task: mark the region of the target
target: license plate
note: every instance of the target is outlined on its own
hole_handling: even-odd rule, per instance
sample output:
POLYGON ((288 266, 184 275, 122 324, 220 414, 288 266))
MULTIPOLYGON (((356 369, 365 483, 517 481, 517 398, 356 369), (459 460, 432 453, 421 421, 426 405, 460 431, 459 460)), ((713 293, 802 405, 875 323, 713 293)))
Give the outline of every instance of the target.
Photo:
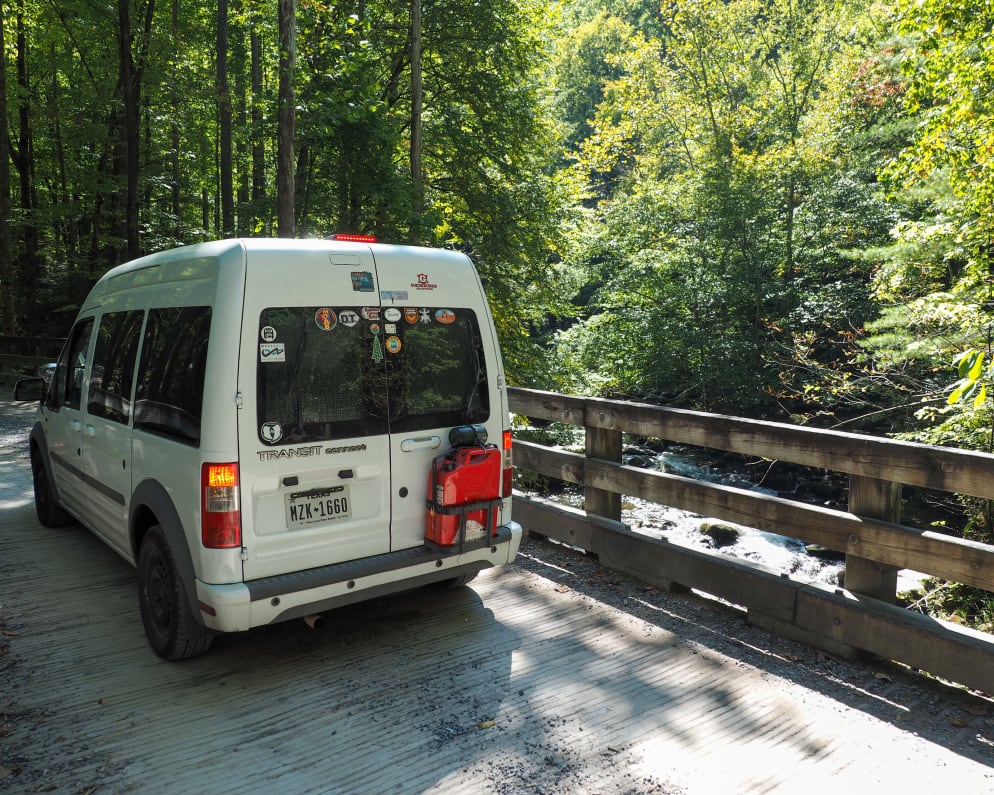
POLYGON ((351 518, 351 507, 348 486, 337 486, 328 488, 313 489, 308 491, 289 493, 285 495, 286 516, 288 529, 296 529, 306 527, 313 524, 333 522, 351 518))

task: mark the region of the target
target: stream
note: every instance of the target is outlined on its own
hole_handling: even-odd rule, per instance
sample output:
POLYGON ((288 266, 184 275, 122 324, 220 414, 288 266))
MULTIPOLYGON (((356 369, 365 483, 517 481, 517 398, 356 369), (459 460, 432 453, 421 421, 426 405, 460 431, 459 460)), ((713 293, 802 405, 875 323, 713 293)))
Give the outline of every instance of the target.
MULTIPOLYGON (((711 550, 732 557, 753 561, 777 572, 789 574, 793 577, 838 586, 845 569, 843 554, 817 548, 812 549, 802 540, 695 514, 676 508, 625 495, 622 499, 622 521, 634 531, 689 548, 711 550)), ((776 496, 791 498, 846 511, 844 486, 829 483, 827 477, 808 482, 792 482, 779 478, 779 490, 767 486, 765 477, 736 468, 719 467, 702 450, 672 446, 662 452, 633 445, 624 445, 622 463, 694 479, 776 496), (792 488, 788 493, 783 490, 785 484, 792 488)), ((898 593, 920 589, 924 574, 905 570, 898 574, 898 593)), ((571 487, 554 496, 555 500, 580 508, 583 504, 582 489, 571 487)), ((577 451, 573 444, 562 448, 577 451)), ((767 461, 760 466, 772 468, 767 461)))

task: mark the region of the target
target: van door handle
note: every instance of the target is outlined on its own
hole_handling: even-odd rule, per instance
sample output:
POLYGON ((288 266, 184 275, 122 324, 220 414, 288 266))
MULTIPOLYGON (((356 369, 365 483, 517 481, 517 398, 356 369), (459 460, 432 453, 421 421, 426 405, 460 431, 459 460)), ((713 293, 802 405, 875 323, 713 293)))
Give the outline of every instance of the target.
POLYGON ((95 436, 95 426, 88 424, 84 424, 82 427, 82 431, 84 435, 91 438, 95 436))
POLYGON ((438 449, 441 445, 441 437, 434 435, 426 437, 406 439, 402 441, 400 447, 403 452, 411 452, 424 449, 438 449))

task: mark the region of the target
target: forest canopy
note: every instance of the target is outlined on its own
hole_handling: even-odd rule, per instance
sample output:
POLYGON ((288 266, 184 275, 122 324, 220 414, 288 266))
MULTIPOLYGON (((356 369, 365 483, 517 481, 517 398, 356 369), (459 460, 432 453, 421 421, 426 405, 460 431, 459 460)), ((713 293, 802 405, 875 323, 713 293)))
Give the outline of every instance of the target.
POLYGON ((387 241, 452 247, 469 253, 481 273, 497 317, 510 380, 517 384, 833 426, 855 427, 992 450, 991 260, 994 230, 994 55, 991 5, 980 0, 899 0, 879 3, 830 0, 511 0, 386 2, 125 0, 4 0, 0 32, 0 328, 3 334, 62 336, 90 285, 113 265, 144 253, 211 238, 370 232, 387 241))

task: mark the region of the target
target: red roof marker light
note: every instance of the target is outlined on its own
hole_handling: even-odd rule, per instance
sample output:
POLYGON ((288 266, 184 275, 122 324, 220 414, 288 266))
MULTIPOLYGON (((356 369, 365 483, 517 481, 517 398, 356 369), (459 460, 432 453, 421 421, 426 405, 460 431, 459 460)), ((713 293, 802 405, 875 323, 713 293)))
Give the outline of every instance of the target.
POLYGON ((378 242, 377 236, 345 233, 337 233, 330 236, 330 240, 338 241, 364 243, 374 243, 378 242))

